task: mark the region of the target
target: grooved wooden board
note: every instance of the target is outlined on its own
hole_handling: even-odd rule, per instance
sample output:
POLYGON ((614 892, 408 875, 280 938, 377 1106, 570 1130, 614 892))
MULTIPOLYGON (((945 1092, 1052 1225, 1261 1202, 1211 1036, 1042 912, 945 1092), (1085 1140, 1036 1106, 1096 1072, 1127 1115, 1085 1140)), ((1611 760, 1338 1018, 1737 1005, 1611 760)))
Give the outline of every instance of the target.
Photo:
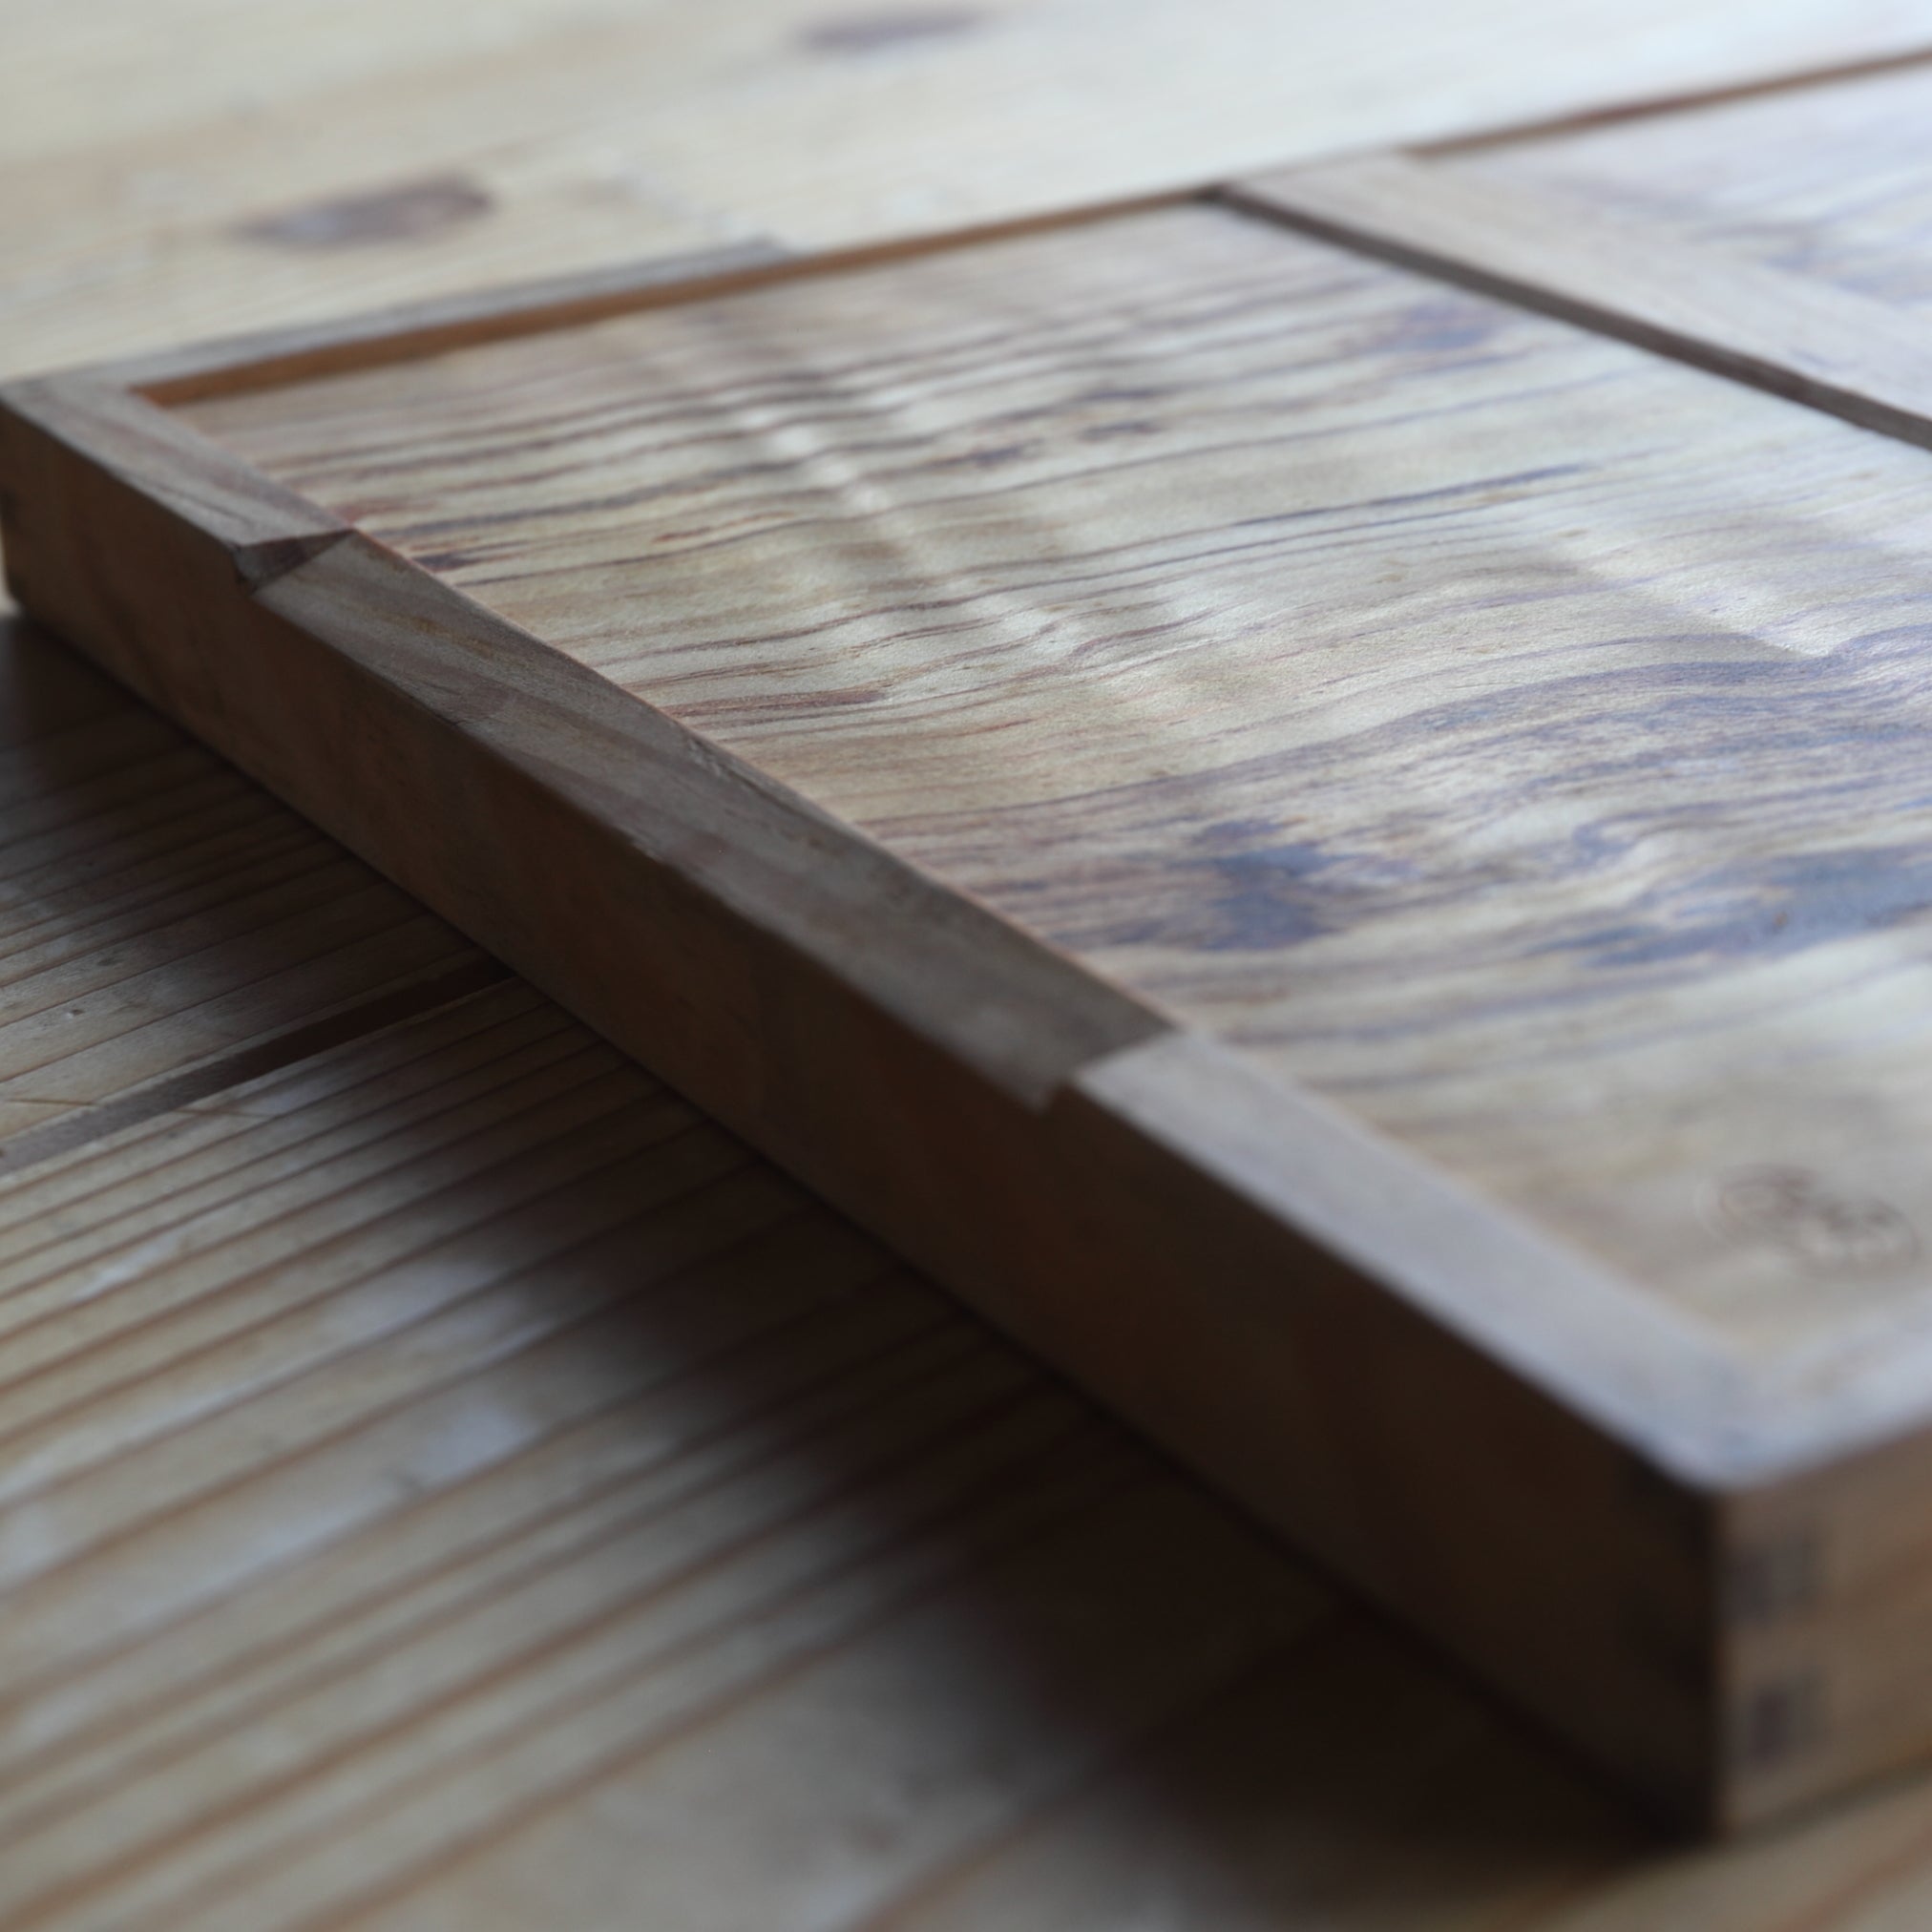
POLYGON ((1922 929, 1913 726, 1923 529, 1917 451, 1577 330, 1400 273, 1214 205, 1182 204, 874 262, 759 269, 601 323, 506 316, 500 343, 356 342, 368 368, 301 380, 271 346, 195 377, 171 410, 95 379, 14 391, 6 453, 20 594, 598 1024, 1575 1734, 1655 1801, 1688 1816, 1752 1818, 1922 1749, 1913 1562, 1927 1338, 1917 1168, 1922 929), (175 615, 129 618, 135 587, 175 615))
MULTIPOLYGON (((0 1744, 0 1912, 10 1926, 296 1926, 474 1915, 589 1927, 620 1891, 661 1927, 797 1919, 851 1925, 1219 1696, 1251 1672, 1287 1665, 1334 1610, 1287 1561, 883 1251, 526 989, 504 988, 0 1179, 1 1515, 0 1655, 13 1716, 0 1744), (765 1763, 772 1726, 820 1732, 824 1755, 808 1782, 765 1763), (607 1836, 595 1824, 644 1796, 654 1824, 607 1836), (708 1804, 704 1787, 722 1772, 762 1815, 708 1804), (910 1817, 874 1795, 911 1776, 928 1796, 910 1817)), ((1623 1836, 1598 1807, 1570 1796, 1550 1811, 1592 1849, 1623 1836)))

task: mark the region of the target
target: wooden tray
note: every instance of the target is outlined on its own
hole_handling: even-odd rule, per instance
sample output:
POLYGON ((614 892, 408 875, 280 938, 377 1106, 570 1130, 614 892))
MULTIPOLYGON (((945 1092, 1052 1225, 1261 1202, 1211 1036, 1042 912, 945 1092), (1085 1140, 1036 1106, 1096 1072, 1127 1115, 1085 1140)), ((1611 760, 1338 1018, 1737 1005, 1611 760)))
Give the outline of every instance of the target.
POLYGON ((24 602, 482 941, 1686 1820, 1750 1820, 1932 1744, 1922 1485, 1932 1475, 1932 1023, 1924 652, 1932 521, 1922 452, 1697 369, 1252 218, 1278 183, 809 263, 759 256, 99 370, 9 390, 0 452, 10 580, 24 602))

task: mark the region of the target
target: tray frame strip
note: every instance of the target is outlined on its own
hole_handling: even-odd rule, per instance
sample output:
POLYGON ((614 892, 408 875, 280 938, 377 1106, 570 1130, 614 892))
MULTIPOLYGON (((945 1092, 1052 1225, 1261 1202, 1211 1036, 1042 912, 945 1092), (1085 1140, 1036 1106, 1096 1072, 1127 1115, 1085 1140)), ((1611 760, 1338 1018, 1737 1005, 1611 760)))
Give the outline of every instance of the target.
POLYGON ((1221 191, 1228 204, 1291 228, 1734 380, 1920 447, 1932 448, 1932 354, 1922 324, 1877 301, 1745 260, 1725 260, 1537 189, 1455 172, 1419 155, 1383 154, 1245 178, 1221 191))

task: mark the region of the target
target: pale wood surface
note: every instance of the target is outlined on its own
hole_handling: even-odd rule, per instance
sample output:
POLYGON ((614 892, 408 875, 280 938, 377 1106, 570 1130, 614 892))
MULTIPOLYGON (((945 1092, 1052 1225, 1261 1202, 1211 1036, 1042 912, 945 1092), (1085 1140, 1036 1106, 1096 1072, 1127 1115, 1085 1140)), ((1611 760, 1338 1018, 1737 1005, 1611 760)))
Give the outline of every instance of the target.
POLYGON ((188 409, 192 421, 491 606, 1113 976, 1349 1106, 1620 1268, 1800 1392, 1841 1383, 1849 1362, 1925 1345, 1932 1189, 1911 1158, 1926 1132, 1924 830, 1914 637, 1929 526, 1919 454, 1626 348, 1208 208, 1126 219, 188 409), (1724 1196, 1762 1169, 1802 1170, 1822 1194, 1874 1201, 1875 1250, 1808 1254, 1724 1196), (1847 772, 1847 747, 1878 733, 1892 753, 1847 772))
POLYGON ((1932 173, 1925 165, 1927 127, 1932 124, 1932 67, 1921 65, 1855 79, 1804 85, 1680 112, 1644 116, 1533 139, 1483 145, 1438 156, 1433 164, 1470 181, 1506 183, 1553 196, 1573 220, 1598 212, 1659 241, 1691 247, 1718 273, 1731 261, 1777 271, 1916 315, 1932 305, 1932 173))
POLYGON ((1339 150, 1447 136, 1828 65, 1894 56, 1932 45, 1932 9, 1907 0, 1570 0, 1562 9, 1501 0, 1446 8, 1414 0, 1370 0, 1345 9, 1267 0, 1218 0, 1208 25, 1192 0, 1000 0, 873 6, 831 0, 609 0, 561 10, 547 0, 94 0, 82 8, 12 0, 0 13, 9 52, 0 121, 0 373, 38 368, 658 253, 767 238, 797 246, 876 238, 1195 182, 1339 150))
POLYGON ((621 1897, 650 1924, 847 1923, 1047 1804, 1133 1742, 1290 1651, 1331 1607, 1291 1566, 848 1228, 529 992, 510 988, 147 1124, 0 1185, 6 1287, 4 1656, 13 1715, 0 1755, 0 1898, 8 1924, 250 1926, 409 1921, 490 1900, 491 1922, 596 1925, 621 1897), (746 1788, 719 1808, 701 1794, 719 1774, 746 1788))

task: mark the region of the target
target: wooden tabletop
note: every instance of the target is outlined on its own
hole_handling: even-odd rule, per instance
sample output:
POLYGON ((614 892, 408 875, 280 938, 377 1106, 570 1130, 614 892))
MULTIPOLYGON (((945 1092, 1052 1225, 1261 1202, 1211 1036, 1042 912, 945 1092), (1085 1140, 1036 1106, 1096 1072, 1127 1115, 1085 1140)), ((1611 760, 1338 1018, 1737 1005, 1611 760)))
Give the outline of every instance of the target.
MULTIPOLYGON (((0 736, 0 1433, 1 1914, 10 1927, 1191 1927, 1876 1929, 1932 1915, 1932 1780, 1908 1781, 1715 1854, 1665 1846, 1571 1765, 349 856, 27 626, 6 618, 0 736)), ((761 239, 812 245, 1170 186, 1349 147, 1452 133, 1932 45, 1932 8, 1874 5, 1461 10, 1250 6, 1101 8, 1060 1, 905 9, 476 6, 10 0, 0 134, 0 364, 10 372, 598 262, 761 239)))

